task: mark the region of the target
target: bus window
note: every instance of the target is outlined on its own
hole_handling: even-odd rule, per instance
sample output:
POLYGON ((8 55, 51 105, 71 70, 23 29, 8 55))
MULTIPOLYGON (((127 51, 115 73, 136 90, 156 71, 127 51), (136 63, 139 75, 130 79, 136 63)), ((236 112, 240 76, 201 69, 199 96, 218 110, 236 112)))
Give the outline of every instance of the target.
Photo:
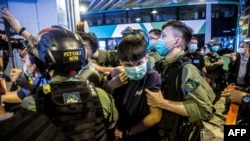
POLYGON ((145 22, 150 22, 151 20, 151 11, 150 9, 147 9, 143 10, 136 10, 128 11, 128 23, 132 23, 145 22))
POLYGON ((158 12, 154 14, 155 13, 152 13, 153 21, 154 22, 166 21, 172 19, 176 19, 177 8, 175 7, 167 7, 163 8, 160 8, 156 10, 154 8, 154 10, 158 12))
POLYGON ((205 14, 206 12, 205 5, 188 5, 190 6, 185 6, 179 7, 179 20, 192 20, 205 19, 205 14))
POLYGON ((234 14, 238 12, 234 11, 236 10, 236 7, 233 5, 214 5, 216 4, 212 5, 212 18, 231 18, 236 15, 234 14))
POLYGON ((103 14, 101 13, 98 13, 94 14, 89 14, 86 16, 86 20, 88 21, 89 26, 93 26, 102 25, 104 21, 103 16, 103 14))
MULTIPOLYGON (((152 28, 156 28, 161 29, 162 26, 166 21, 174 19, 179 20, 183 22, 194 30, 193 34, 199 35, 200 46, 204 46, 209 39, 218 38, 223 39, 224 46, 228 48, 228 42, 235 41, 232 46, 237 46, 237 42, 238 35, 237 28, 239 21, 238 15, 240 11, 239 2, 228 0, 230 1, 218 2, 212 2, 208 1, 200 2, 180 2, 173 4, 164 4, 156 6, 138 7, 138 9, 131 9, 125 8, 119 9, 112 11, 103 11, 88 13, 83 16, 81 14, 81 19, 88 20, 90 28, 90 32, 94 32, 99 39, 105 39, 106 43, 106 49, 114 49, 112 39, 121 39, 121 31, 128 26, 135 28, 143 29, 146 32, 150 31, 152 28), (225 38, 228 41, 224 41, 225 38)), ((243 33, 247 33, 246 32, 243 28, 243 33)), ((118 40, 115 42, 118 44, 118 40)), ((247 21, 244 21, 245 24, 247 21)))
POLYGON ((106 24, 122 24, 126 23, 126 12, 124 11, 120 11, 118 12, 111 12, 105 13, 105 16, 106 24))

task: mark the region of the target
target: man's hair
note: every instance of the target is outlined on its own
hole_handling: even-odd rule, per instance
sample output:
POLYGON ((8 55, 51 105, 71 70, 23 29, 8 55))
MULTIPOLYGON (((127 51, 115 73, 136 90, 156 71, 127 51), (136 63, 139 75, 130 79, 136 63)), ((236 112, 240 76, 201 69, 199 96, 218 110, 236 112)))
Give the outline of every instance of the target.
POLYGON ((179 33, 183 34, 181 35, 184 40, 184 47, 185 47, 190 43, 192 36, 193 31, 192 28, 191 28, 184 23, 180 21, 175 20, 171 20, 169 21, 164 24, 163 23, 162 30, 168 26, 170 26, 175 30, 178 32, 173 32, 175 37, 179 37, 180 35, 177 34, 179 33))
POLYGON ((39 70, 41 73, 45 75, 49 78, 49 74, 48 76, 46 69, 46 64, 39 59, 34 55, 33 54, 28 52, 29 58, 31 64, 36 64, 36 66, 39 70))
POLYGON ((144 40, 140 36, 136 35, 128 35, 124 38, 123 38, 119 45, 117 49, 117 53, 121 61, 136 61, 142 59, 147 53, 146 44, 144 40))
POLYGON ((149 35, 151 33, 155 34, 155 35, 160 37, 161 35, 161 30, 159 29, 152 29, 149 31, 149 35))
POLYGON ((198 40, 198 38, 194 36, 190 39, 193 40, 199 41, 198 40))
POLYGON ((123 38, 129 35, 134 35, 139 36, 144 39, 144 40, 146 43, 146 45, 148 45, 149 39, 148 35, 144 30, 140 29, 133 29, 133 28, 128 26, 128 27, 124 29, 121 33, 122 34, 122 38, 123 38))
POLYGON ((246 42, 241 42, 246 44, 249 49, 250 47, 250 42, 248 41, 246 42))

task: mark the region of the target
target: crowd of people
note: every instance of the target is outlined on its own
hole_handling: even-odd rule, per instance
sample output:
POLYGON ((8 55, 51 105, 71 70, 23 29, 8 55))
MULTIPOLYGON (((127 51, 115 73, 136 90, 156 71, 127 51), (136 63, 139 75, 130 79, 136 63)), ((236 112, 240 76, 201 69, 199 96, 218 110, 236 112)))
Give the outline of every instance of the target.
MULTIPOLYGON (((226 97, 225 109, 224 114, 228 113, 230 101, 241 105, 239 120, 241 124, 249 124, 250 97, 248 93, 250 80, 249 59, 250 43, 246 42, 241 43, 236 53, 223 54, 231 59, 227 70, 223 69, 223 60, 217 52, 221 47, 221 43, 216 40, 212 40, 207 44, 208 52, 198 45, 198 38, 194 36, 192 28, 177 20, 170 20, 163 24, 161 29, 151 29, 149 33, 129 27, 123 30, 121 42, 117 46, 114 53, 98 49, 98 39, 95 34, 82 31, 74 32, 64 27, 54 26, 43 29, 36 35, 30 34, 6 8, 1 10, 4 19, 10 24, 11 28, 26 39, 26 43, 20 52, 24 68, 12 68, 11 73, 4 75, 4 67, 0 66, 0 129, 0 140, 36 140, 113 141, 199 141, 203 126, 202 122, 210 120, 216 111, 214 106, 221 97, 226 97), (8 91, 5 78, 8 74, 12 82, 20 87, 14 91, 8 91), (223 91, 229 83, 234 83, 239 89, 230 91, 223 91), (19 104, 10 110, 5 108, 4 103, 14 103, 19 104)), ((1 49, 0 56, 0 65, 3 64, 3 54, 1 49)))

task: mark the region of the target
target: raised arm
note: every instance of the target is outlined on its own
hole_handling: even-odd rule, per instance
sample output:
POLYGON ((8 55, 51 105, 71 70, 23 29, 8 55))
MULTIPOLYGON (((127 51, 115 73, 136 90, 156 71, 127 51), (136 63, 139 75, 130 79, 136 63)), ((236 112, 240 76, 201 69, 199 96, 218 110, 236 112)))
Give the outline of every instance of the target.
POLYGON ((29 39, 31 35, 24 27, 22 27, 20 23, 17 18, 13 16, 9 10, 6 9, 8 8, 4 8, 1 10, 3 18, 6 19, 9 23, 12 29, 18 33, 18 34, 23 36, 24 38, 29 39))

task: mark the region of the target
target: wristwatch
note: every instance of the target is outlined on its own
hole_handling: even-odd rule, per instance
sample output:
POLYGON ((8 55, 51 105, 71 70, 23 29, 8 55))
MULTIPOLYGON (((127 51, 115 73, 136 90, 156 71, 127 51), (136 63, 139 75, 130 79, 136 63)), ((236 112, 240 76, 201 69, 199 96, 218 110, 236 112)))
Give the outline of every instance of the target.
POLYGON ((243 96, 242 101, 242 103, 247 104, 249 104, 250 102, 250 95, 246 94, 248 95, 243 96))

